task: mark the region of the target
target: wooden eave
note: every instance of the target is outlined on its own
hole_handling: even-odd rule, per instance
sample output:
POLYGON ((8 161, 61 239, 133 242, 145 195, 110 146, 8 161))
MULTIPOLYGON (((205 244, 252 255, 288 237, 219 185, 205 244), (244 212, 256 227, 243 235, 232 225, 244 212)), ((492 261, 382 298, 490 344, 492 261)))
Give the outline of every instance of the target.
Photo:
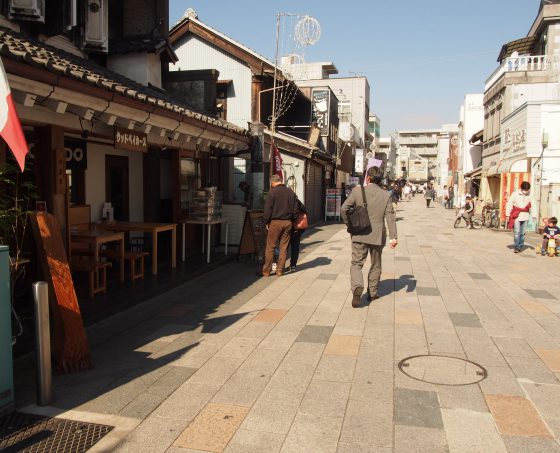
POLYGON ((181 113, 162 108, 154 104, 142 102, 120 94, 116 92, 112 92, 100 87, 96 87, 80 81, 54 74, 44 69, 5 58, 3 62, 6 72, 27 79, 63 88, 126 106, 149 113, 153 113, 183 123, 207 130, 210 132, 234 139, 247 144, 251 144, 251 137, 241 135, 213 124, 190 117, 181 113))

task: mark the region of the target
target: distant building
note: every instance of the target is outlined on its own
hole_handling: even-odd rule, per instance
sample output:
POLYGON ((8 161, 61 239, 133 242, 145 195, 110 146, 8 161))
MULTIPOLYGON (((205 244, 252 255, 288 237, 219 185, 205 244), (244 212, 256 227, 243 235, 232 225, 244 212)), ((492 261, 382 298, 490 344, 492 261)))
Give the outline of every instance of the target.
POLYGON ((438 138, 441 132, 440 128, 432 129, 402 130, 397 132, 398 136, 398 151, 400 166, 399 176, 420 183, 424 183, 436 179, 438 175, 437 169, 438 167, 438 138))

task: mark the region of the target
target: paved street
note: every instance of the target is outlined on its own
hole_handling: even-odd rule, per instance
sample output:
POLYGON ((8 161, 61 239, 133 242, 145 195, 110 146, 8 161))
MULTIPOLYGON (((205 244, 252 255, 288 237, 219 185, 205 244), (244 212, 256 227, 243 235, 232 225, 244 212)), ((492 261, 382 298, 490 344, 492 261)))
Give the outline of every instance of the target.
POLYGON ((399 247, 394 251, 385 249, 380 299, 353 310, 349 288, 350 241, 343 227, 331 226, 306 241, 315 244, 302 255, 301 270, 283 277, 254 280, 251 263, 232 263, 216 272, 108 320, 90 331, 96 368, 90 372, 56 378, 57 409, 28 408, 37 411, 63 413, 64 417, 117 425, 116 429, 93 449, 97 451, 186 453, 199 451, 228 452, 553 452, 560 451, 560 304, 560 259, 537 256, 531 248, 516 256, 509 247, 511 234, 480 230, 452 229, 454 213, 439 206, 427 209, 422 198, 399 204, 399 247), (439 357, 410 359, 398 367, 403 358, 428 354, 439 357))

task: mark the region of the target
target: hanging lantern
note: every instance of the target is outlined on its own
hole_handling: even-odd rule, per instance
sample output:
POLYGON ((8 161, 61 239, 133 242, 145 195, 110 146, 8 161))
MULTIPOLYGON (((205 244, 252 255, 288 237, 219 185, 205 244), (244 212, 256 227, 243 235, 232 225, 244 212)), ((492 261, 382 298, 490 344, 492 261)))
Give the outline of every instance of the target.
POLYGON ((321 28, 319 22, 314 18, 310 16, 306 15, 299 20, 296 24, 295 29, 295 34, 296 38, 301 45, 304 46, 314 45, 320 39, 321 33, 321 28))

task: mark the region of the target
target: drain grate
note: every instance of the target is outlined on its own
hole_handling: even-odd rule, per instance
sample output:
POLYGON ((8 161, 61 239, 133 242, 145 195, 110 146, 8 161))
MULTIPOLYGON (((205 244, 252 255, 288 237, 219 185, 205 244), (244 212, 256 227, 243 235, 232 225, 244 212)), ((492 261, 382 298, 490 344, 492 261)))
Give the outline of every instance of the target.
POLYGON ((18 412, 0 418, 0 452, 18 452, 41 453, 53 452, 76 453, 85 452, 112 430, 112 426, 102 425, 58 418, 46 417, 18 412))
POLYGON ((487 377, 488 373, 486 369, 477 363, 461 358, 439 355, 419 355, 406 358, 400 361, 398 365, 401 372, 413 379, 433 384, 441 385, 454 386, 469 385, 477 383, 483 380, 487 377))

